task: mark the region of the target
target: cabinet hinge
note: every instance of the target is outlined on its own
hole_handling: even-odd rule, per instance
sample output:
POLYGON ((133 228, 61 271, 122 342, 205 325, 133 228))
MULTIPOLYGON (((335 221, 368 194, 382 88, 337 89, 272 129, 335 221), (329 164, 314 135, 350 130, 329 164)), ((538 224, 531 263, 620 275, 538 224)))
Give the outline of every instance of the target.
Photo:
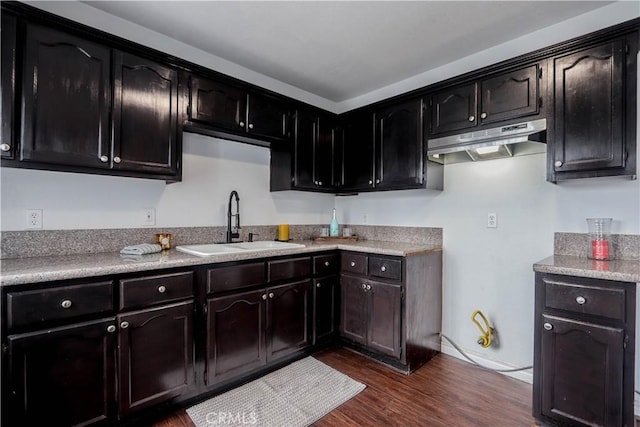
POLYGON ((190 118, 191 116, 191 106, 189 105, 187 105, 186 112, 188 117, 190 118))
POLYGON ((541 97, 539 97, 539 108, 542 108, 543 104, 543 98, 541 97))
POLYGON ((543 69, 541 68, 539 68, 538 73, 538 78, 541 79, 543 75, 543 69))
POLYGON ((625 44, 625 54, 629 54, 630 50, 629 44, 625 44))
POLYGON ((625 335, 625 338, 623 342, 623 348, 626 349, 627 347, 628 342, 629 340, 629 336, 627 335, 625 335))

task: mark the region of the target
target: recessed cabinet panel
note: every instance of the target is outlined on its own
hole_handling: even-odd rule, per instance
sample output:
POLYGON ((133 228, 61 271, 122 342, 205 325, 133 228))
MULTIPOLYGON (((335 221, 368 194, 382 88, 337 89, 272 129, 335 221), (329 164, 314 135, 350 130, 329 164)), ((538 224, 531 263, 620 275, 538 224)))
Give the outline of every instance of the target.
POLYGON ((340 279, 341 293, 341 316, 340 320, 341 330, 341 335, 355 342, 367 345, 367 339, 369 323, 368 296, 366 292, 366 280, 350 276, 342 275, 340 279))
POLYGON ((254 94, 248 94, 248 118, 247 131, 255 137, 263 137, 283 140, 288 138, 288 130, 289 110, 287 105, 283 102, 275 98, 271 97, 254 94))
POLYGON ((368 344, 371 348, 382 353, 398 358, 401 356, 401 330, 402 289, 400 285, 391 285, 377 282, 369 281, 367 291, 370 296, 370 308, 369 319, 368 344))
POLYGON ((244 130, 244 126, 246 121, 246 95, 244 91, 238 88, 195 76, 190 76, 190 99, 189 116, 190 120, 201 122, 237 131, 244 130))
POLYGON ((464 129, 472 127, 478 123, 478 119, 476 114, 477 106, 477 83, 468 85, 449 88, 433 95, 431 102, 431 133, 433 134, 464 129))
POLYGON ((267 352, 267 361, 284 357, 304 348, 311 344, 311 321, 312 300, 311 283, 308 279, 304 281, 275 287, 267 288, 267 352))
POLYGON ((334 336, 337 330, 338 308, 338 297, 339 285, 337 276, 329 276, 313 280, 314 291, 314 329, 313 344, 317 343, 330 338, 334 336))
POLYGON ((539 113, 539 65, 536 64, 526 68, 497 76, 489 79, 482 80, 480 84, 481 97, 480 102, 480 123, 484 124, 539 113))
POLYGON ((303 188, 313 189, 317 187, 316 170, 316 154, 318 146, 320 119, 318 115, 304 110, 300 110, 296 113, 295 124, 294 147, 294 170, 293 181, 296 188, 305 189, 303 188))
POLYGON ((109 168, 110 140, 109 118, 111 87, 110 81, 111 49, 63 32, 27 23, 23 54, 24 68, 22 90, 22 126, 20 160, 25 160, 63 165, 109 168))
POLYGON ((589 170, 608 168, 623 168, 625 164, 625 144, 623 128, 625 114, 623 96, 624 40, 616 41, 579 51, 554 60, 555 78, 555 109, 554 164, 555 172, 589 170))
POLYGON ((374 121, 373 112, 368 111, 351 115, 344 118, 343 163, 343 168, 342 173, 344 190, 357 190, 372 189, 374 181, 374 133, 373 135, 374 121))

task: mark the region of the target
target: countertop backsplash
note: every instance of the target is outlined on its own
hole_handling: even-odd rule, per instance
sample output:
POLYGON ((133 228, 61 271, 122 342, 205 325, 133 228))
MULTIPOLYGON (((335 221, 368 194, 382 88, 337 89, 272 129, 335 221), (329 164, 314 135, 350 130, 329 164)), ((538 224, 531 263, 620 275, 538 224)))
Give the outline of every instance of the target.
MULTIPOLYGON (((587 258, 591 247, 589 234, 585 233, 560 233, 558 232, 554 234, 554 255, 564 255, 582 257, 587 258)), ((610 239, 613 249, 613 259, 630 260, 640 260, 640 235, 613 234, 610 239)))
MULTIPOLYGON (((155 233, 170 233, 172 237, 171 245, 200 244, 225 241, 226 227, 222 226, 213 227, 185 227, 109 229, 53 230, 6 231, 0 234, 0 259, 20 258, 46 256, 117 252, 125 246, 143 243, 154 243, 155 233)), ((422 244, 442 245, 442 229, 426 227, 406 227, 363 225, 347 225, 360 240, 391 241, 422 244)), ((247 240, 249 232, 254 233, 254 240, 273 240, 277 238, 277 225, 259 225, 257 226, 243 226, 240 230, 240 240, 247 240)), ((307 240, 319 235, 322 227, 326 227, 326 224, 307 225, 292 225, 290 227, 290 239, 295 240, 307 240)))

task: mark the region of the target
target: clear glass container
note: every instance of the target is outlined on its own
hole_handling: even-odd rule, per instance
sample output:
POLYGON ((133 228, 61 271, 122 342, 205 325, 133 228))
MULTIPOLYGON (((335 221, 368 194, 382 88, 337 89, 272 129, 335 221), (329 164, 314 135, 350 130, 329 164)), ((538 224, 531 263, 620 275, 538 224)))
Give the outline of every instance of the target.
POLYGON ((589 237, 591 247, 587 254, 589 258, 597 260, 608 260, 613 258, 613 248, 611 244, 611 232, 612 218, 587 218, 589 237))

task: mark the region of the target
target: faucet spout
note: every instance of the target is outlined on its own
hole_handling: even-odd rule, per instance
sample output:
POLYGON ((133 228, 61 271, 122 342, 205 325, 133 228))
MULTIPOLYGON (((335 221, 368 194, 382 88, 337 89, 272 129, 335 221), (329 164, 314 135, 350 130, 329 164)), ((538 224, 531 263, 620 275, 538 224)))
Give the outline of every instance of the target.
POLYGON ((233 190, 230 194, 229 198, 228 207, 227 217, 228 221, 227 227, 226 240, 227 243, 231 243, 234 238, 239 238, 239 234, 238 229, 241 229, 240 223, 239 196, 237 191, 233 190), (234 214, 232 213, 233 209, 233 201, 234 197, 236 202, 236 213, 234 214), (236 217, 236 223, 234 228, 232 230, 232 217, 236 217))

